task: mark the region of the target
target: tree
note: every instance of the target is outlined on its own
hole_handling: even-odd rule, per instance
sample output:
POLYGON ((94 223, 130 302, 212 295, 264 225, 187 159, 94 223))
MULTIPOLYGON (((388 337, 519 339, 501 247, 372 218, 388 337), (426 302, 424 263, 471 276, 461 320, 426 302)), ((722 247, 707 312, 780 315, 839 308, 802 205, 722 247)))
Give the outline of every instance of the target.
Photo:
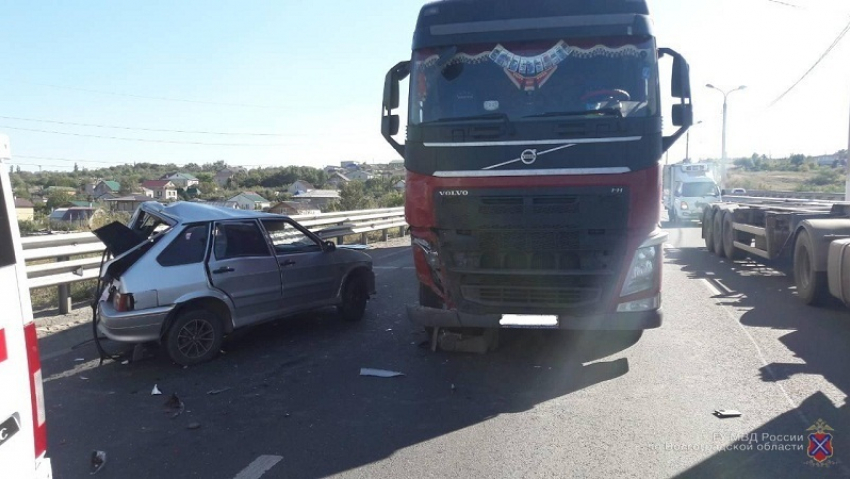
POLYGON ((73 169, 74 174, 79 172, 79 168, 77 163, 75 161, 73 169))
POLYGON ((790 156, 789 161, 794 167, 799 168, 805 161, 805 156, 801 154, 794 154, 790 156))
POLYGON ((339 211, 350 211, 364 209, 368 209, 375 206, 373 199, 366 195, 366 191, 364 183, 357 181, 353 181, 343 185, 339 192, 340 196, 339 200, 334 206, 334 210, 339 211))
POLYGON ((59 190, 61 191, 53 191, 48 197, 47 202, 47 207, 52 210, 70 202, 74 198, 72 194, 68 192, 59 190))

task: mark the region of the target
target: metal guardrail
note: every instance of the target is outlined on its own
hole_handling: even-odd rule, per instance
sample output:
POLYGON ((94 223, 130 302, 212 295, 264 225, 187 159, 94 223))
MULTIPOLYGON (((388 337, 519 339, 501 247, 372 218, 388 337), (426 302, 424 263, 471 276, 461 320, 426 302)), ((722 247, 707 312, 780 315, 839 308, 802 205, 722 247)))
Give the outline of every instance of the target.
POLYGON ((724 195, 724 198, 751 197, 757 197, 784 199, 811 200, 836 201, 844 201, 845 195, 841 193, 797 192, 788 192, 761 190, 747 190, 744 195, 724 195))
MULTIPOLYGON (((54 261, 40 264, 27 264, 26 271, 30 289, 49 287, 59 287, 59 312, 66 315, 71 309, 70 285, 76 282, 98 278, 99 271, 100 256, 91 256, 103 252, 105 247, 93 233, 62 233, 21 238, 25 262, 48 260, 54 261)), ((404 216, 404 207, 399 207, 306 215, 290 216, 308 229, 318 233, 324 238, 335 238, 337 244, 341 244, 345 236, 360 235, 360 243, 368 244, 368 232, 382 231, 382 240, 386 241, 390 229, 398 228, 402 236, 407 225, 404 216)))

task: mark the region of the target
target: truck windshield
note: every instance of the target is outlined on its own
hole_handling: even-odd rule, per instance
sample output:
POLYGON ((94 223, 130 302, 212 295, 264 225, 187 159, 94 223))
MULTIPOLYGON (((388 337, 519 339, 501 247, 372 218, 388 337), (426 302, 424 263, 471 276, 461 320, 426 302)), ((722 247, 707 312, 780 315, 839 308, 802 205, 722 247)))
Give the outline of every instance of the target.
POLYGON ((600 116, 643 117, 657 114, 657 66, 654 39, 636 42, 634 38, 595 40, 566 40, 457 46, 417 50, 413 56, 410 102, 410 124, 419 124, 484 118, 488 115, 513 121, 526 118, 600 116))
POLYGON ((719 191, 717 185, 711 182, 695 182, 691 183, 684 183, 682 186, 682 197, 696 197, 715 196, 719 196, 719 191))

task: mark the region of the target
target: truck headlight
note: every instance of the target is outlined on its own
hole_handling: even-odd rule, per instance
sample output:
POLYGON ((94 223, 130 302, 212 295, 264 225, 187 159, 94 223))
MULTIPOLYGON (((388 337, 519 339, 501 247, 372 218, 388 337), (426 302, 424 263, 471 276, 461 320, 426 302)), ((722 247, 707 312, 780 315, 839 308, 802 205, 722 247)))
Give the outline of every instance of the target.
POLYGON ((655 295, 653 297, 619 304, 617 308, 617 312, 639 312, 657 310, 660 306, 660 295, 655 295))
POLYGON ((684 201, 682 201, 680 205, 680 209, 684 210, 688 210, 689 209, 688 204, 684 201))
POLYGON ((434 270, 439 270, 439 254, 432 246, 427 240, 420 238, 414 238, 412 241, 413 244, 417 246, 423 251, 426 261, 430 267, 434 270))
POLYGON ((655 285, 657 277, 659 273, 660 263, 661 246, 668 236, 666 232, 656 231, 653 235, 638 248, 629 267, 621 294, 621 298, 627 296, 650 289, 655 285))

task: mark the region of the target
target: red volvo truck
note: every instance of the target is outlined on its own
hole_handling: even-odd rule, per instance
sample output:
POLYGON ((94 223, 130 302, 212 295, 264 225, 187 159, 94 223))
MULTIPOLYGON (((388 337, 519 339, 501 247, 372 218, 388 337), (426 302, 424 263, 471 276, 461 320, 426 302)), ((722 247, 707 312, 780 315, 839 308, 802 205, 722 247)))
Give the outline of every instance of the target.
POLYGON ((386 74, 381 133, 406 161, 406 217, 409 222, 421 304, 408 306, 409 319, 426 328, 554 327, 568 329, 644 329, 660 326, 661 248, 667 236, 660 228, 662 155, 693 123, 688 64, 676 51, 657 47, 645 0, 443 0, 422 6, 414 34, 411 60, 398 63, 386 74), (672 56, 672 124, 678 128, 671 136, 663 136, 659 57, 672 56), (410 76, 407 128, 404 144, 395 139, 401 122, 398 114, 400 81, 410 76))

